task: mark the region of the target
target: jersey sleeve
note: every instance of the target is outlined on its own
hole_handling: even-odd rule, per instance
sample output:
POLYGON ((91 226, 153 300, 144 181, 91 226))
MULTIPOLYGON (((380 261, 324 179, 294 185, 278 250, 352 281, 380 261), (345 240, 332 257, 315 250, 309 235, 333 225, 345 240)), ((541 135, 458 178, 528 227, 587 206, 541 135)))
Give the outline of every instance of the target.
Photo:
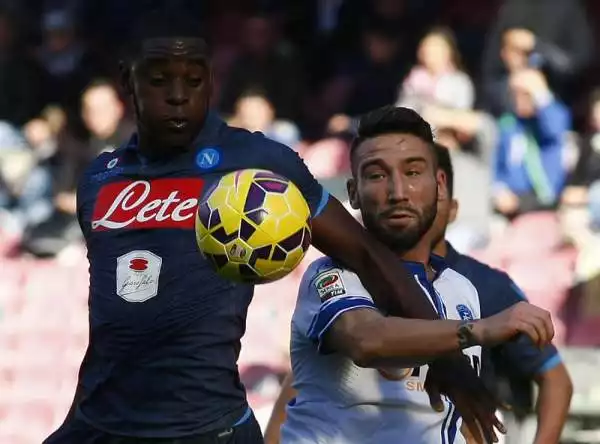
MULTIPOLYGON (((513 340, 497 346, 498 353, 493 355, 507 362, 516 370, 524 376, 529 377, 533 375, 543 373, 555 367, 562 362, 556 347, 549 345, 541 349, 536 346, 528 336, 522 334, 513 340)), ((498 277, 490 287, 496 290, 489 293, 487 298, 485 294, 480 294, 482 313, 483 317, 492 316, 520 302, 527 300, 522 290, 504 273, 499 273, 498 277)))
POLYGON ((339 266, 328 258, 319 260, 310 267, 305 274, 300 287, 300 292, 296 309, 293 319, 295 325, 301 332, 318 346, 319 351, 324 352, 322 345, 323 337, 342 314, 355 309, 376 309, 374 302, 356 274, 339 266))
POLYGON ((329 198, 329 194, 317 180, 313 176, 304 162, 296 152, 289 147, 273 141, 261 135, 262 139, 261 145, 265 151, 265 156, 262 160, 265 164, 265 168, 285 177, 292 181, 300 189, 308 204, 313 218, 319 215, 326 205, 329 198))

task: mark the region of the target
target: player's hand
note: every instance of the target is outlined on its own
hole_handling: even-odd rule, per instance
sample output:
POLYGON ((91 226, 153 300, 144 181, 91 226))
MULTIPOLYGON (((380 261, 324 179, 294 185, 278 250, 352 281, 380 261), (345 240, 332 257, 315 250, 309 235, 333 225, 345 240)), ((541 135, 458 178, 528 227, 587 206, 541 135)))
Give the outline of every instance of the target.
POLYGON ((446 395, 455 406, 462 419, 464 424, 469 430, 475 442, 481 444, 498 442, 497 431, 503 434, 507 432, 504 426, 495 415, 496 410, 502 405, 488 389, 464 356, 461 354, 462 358, 443 359, 437 360, 431 364, 426 380, 425 387, 429 395, 432 407, 437 411, 443 411, 444 406, 441 398, 442 394, 446 395))
POLYGON ((554 329, 550 313, 548 311, 526 302, 519 302, 511 307, 493 316, 479 320, 474 324, 472 332, 479 344, 490 346, 510 340, 516 335, 520 333, 526 334, 539 347, 549 344, 554 336, 554 329))

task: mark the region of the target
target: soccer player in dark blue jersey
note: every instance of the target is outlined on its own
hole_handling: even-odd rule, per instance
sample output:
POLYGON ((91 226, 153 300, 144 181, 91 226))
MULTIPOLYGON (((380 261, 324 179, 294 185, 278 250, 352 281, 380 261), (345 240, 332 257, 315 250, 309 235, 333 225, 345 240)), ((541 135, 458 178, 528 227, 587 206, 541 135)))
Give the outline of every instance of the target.
MULTIPOLYGON (((526 335, 520 335, 514 340, 483 351, 482 374, 487 375, 486 380, 493 384, 501 377, 512 380, 516 378, 530 382, 535 381, 539 387, 539 393, 537 397, 537 430, 533 444, 555 444, 559 442, 560 436, 567 417, 572 393, 572 384, 567 371, 554 345, 547 345, 540 349, 526 335)), ((440 169, 446 173, 448 193, 447 197, 438 202, 438 214, 431 232, 434 243, 434 253, 444 257, 449 266, 469 279, 477 289, 480 297, 481 318, 490 317, 526 299, 523 293, 507 274, 486 265, 469 256, 458 253, 445 239, 446 226, 454 221, 458 208, 458 203, 453 198, 453 168, 448 150, 440 145, 436 145, 440 169)))
MULTIPOLYGON (((219 277, 197 251, 194 232, 195 211, 201 194, 228 172, 246 168, 266 168, 290 179, 300 188, 312 211, 313 245, 356 272, 380 309, 392 315, 437 320, 436 311, 390 250, 370 236, 334 198, 330 198, 293 151, 258 134, 229 127, 208 108, 214 80, 207 45, 196 22, 172 9, 150 13, 136 28, 122 70, 123 85, 133 101, 137 122, 137 132, 125 146, 99 156, 88 168, 78 187, 78 219, 86 240, 90 270, 89 316, 90 328, 89 345, 81 366, 75 400, 63 425, 45 441, 49 444, 138 444, 258 443, 262 441, 260 430, 247 403, 236 365, 253 287, 227 281, 219 277)), ((449 396, 475 431, 480 424, 488 438, 499 425, 494 414, 496 403, 467 361, 458 353, 432 363, 430 373, 435 386, 449 396)))

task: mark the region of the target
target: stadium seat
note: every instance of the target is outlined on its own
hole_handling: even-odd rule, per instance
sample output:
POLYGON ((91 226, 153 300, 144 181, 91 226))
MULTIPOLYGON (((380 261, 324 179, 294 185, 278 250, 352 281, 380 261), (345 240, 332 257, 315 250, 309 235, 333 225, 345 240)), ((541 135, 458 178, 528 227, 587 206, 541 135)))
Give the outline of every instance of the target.
POLYGON ((523 215, 514 220, 501 239, 502 249, 506 257, 510 259, 515 258, 538 257, 542 256, 546 253, 557 249, 562 242, 562 231, 559 219, 555 213, 547 212, 540 212, 523 215))

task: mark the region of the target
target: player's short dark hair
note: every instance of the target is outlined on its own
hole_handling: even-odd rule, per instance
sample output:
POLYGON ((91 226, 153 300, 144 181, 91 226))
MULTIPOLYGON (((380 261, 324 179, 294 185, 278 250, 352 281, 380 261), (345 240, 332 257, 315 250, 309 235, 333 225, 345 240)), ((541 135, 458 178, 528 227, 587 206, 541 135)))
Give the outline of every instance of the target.
POLYGON ((448 194, 450 199, 454 198, 453 197, 454 187, 454 174, 453 167, 450 155, 448 148, 443 145, 439 143, 435 142, 434 145, 435 150, 438 164, 438 168, 442 170, 446 175, 448 194))
POLYGON ((125 55, 128 59, 133 60, 140 54, 141 44, 146 40, 154 38, 170 38, 174 37, 193 38, 198 38, 207 41, 202 22, 192 15, 176 7, 165 7, 151 10, 144 14, 138 19, 133 28, 129 39, 129 43, 125 50, 125 55))
POLYGON ((359 125, 356 136, 352 142, 350 148, 350 159, 353 172, 355 172, 354 158, 357 149, 364 141, 381 135, 395 133, 404 133, 413 135, 421 139, 431 147, 434 161, 437 157, 433 149, 434 140, 431 126, 415 111, 409 108, 388 105, 374 110, 363 115, 360 119, 359 125))

